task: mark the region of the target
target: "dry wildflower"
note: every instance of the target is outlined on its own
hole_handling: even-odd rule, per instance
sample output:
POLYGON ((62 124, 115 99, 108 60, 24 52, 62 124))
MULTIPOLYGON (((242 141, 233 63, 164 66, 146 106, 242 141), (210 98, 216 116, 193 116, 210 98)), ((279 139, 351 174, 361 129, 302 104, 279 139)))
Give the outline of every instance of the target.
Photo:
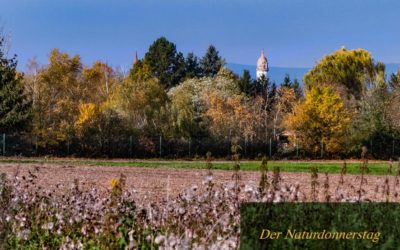
POLYGON ((272 184, 273 190, 279 190, 280 185, 279 185, 281 181, 280 171, 280 167, 278 166, 274 166, 273 169, 273 175, 272 184))
POLYGON ((265 195, 266 190, 269 186, 268 179, 268 162, 266 157, 263 157, 262 162, 260 168, 261 175, 259 185, 259 191, 262 196, 265 195))
POLYGON ((331 196, 329 192, 329 177, 328 173, 325 173, 324 189, 324 193, 325 199, 326 202, 330 202, 331 198, 331 196))
POLYGON ((365 173, 366 175, 369 171, 368 164, 368 160, 366 156, 367 152, 367 151, 366 147, 363 147, 362 152, 362 165, 360 166, 361 174, 360 183, 358 191, 357 190, 358 196, 358 200, 361 201, 362 196, 365 191, 363 188, 363 185, 367 183, 367 179, 365 177, 365 173))
POLYGON ((341 168, 340 177, 339 184, 343 185, 344 183, 344 176, 346 175, 347 171, 347 166, 346 161, 344 161, 341 168))
MULTIPOLYGON (((113 189, 120 190, 117 195, 112 192, 113 187, 104 194, 92 187, 88 187, 78 181, 74 182, 73 188, 66 192, 61 185, 56 187, 64 192, 56 192, 49 190, 32 191, 38 184, 25 185, 32 180, 14 178, 8 182, 5 188, 7 194, 6 205, 0 207, 0 224, 4 222, 13 225, 12 231, 6 232, 8 236, 20 239, 31 239, 29 235, 39 235, 37 229, 43 234, 44 229, 50 237, 59 239, 57 245, 50 245, 42 239, 43 249, 77 249, 81 248, 90 241, 101 249, 118 249, 117 242, 125 242, 122 249, 139 249, 145 245, 155 249, 239 249, 240 202, 278 202, 309 201, 310 197, 300 190, 305 190, 302 183, 290 184, 281 179, 279 167, 273 167, 274 172, 269 185, 264 188, 264 196, 260 195, 260 185, 256 182, 245 183, 232 180, 222 184, 216 183, 212 175, 206 175, 202 184, 187 189, 176 197, 170 197, 169 202, 163 200, 155 204, 141 203, 135 203, 136 197, 133 190, 124 190, 124 176, 117 180, 121 185, 115 185, 113 189), (68 237, 70 231, 78 232, 79 236, 68 237), (31 220, 40 217, 40 221, 31 220)), ((338 185, 332 199, 330 186, 332 181, 326 173, 323 183, 324 198, 314 194, 315 200, 320 200, 347 202, 367 201, 373 197, 373 192, 369 194, 363 191, 357 193, 357 188, 349 183, 348 187, 342 184, 338 185)), ((379 192, 375 193, 377 200, 398 199, 394 188, 388 192, 383 187, 390 182, 389 177, 387 182, 383 182, 379 185, 379 192)), ((310 177, 317 182, 318 173, 311 173, 310 177)))
POLYGON ((110 187, 111 185, 111 190, 115 190, 120 188, 120 184, 118 179, 113 178, 111 181, 110 187))
POLYGON ((41 228, 45 230, 52 230, 54 226, 54 223, 52 222, 48 222, 50 223, 43 224, 41 228))
POLYGON ((155 239, 155 244, 159 245, 163 243, 165 240, 165 236, 161 235, 158 235, 155 239))
POLYGON ((318 191, 317 186, 319 186, 318 175, 318 168, 314 166, 313 166, 310 168, 311 172, 311 198, 313 202, 317 201, 318 197, 318 191))

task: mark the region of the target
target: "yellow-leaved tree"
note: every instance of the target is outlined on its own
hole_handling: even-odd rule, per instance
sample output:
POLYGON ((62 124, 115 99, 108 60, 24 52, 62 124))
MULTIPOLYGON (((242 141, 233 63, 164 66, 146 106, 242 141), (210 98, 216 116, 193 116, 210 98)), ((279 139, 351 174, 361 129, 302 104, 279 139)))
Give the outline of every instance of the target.
POLYGON ((81 72, 83 66, 78 55, 71 57, 67 53, 63 53, 56 49, 50 52, 48 65, 40 69, 38 73, 35 77, 34 94, 33 98, 34 104, 32 108, 33 112, 32 131, 34 136, 36 137, 37 145, 44 147, 53 146, 61 144, 70 144, 72 140, 74 132, 73 124, 79 113, 77 107, 80 101, 82 91, 81 72))
POLYGON ((345 107, 339 95, 329 86, 321 85, 323 86, 315 86, 306 91, 305 96, 305 100, 294 106, 292 113, 286 116, 284 123, 287 130, 293 133, 292 141, 297 140, 301 147, 309 152, 316 153, 320 151, 322 146, 325 152, 332 154, 342 152, 344 149, 347 131, 351 122, 351 113, 345 107))
POLYGON ((210 120, 210 129, 214 134, 229 138, 238 137, 253 140, 256 135, 256 130, 257 124, 261 123, 261 117, 256 115, 249 100, 248 101, 244 95, 234 95, 225 97, 217 92, 206 92, 205 94, 208 99, 206 115, 210 120))
POLYGON ((83 103, 79 104, 79 114, 74 124, 76 136, 80 143, 80 149, 94 156, 97 155, 104 155, 111 154, 114 152, 119 152, 118 143, 123 143, 128 137, 127 130, 122 118, 112 107, 113 103, 110 101, 106 101, 100 104, 90 103, 83 103))
POLYGON ((92 125, 95 124, 97 118, 100 114, 101 112, 99 106, 93 103, 81 103, 79 106, 79 115, 75 123, 75 127, 77 136, 81 138, 84 133, 85 126, 86 127, 94 126, 92 125))

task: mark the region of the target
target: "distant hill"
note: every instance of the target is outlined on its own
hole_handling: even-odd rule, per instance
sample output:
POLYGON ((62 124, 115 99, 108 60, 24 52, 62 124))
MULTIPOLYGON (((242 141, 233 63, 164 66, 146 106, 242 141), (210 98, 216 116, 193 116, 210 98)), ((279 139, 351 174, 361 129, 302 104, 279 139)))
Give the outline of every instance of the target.
MULTIPOLYGON (((284 78, 287 73, 293 81, 296 77, 301 83, 304 76, 311 68, 299 68, 279 67, 275 67, 271 66, 268 74, 271 80, 277 84, 282 83, 284 78)), ((253 79, 257 78, 256 77, 256 65, 248 65, 233 63, 227 63, 226 67, 230 69, 235 73, 241 76, 243 74, 243 70, 248 69, 253 79)), ((386 64, 386 74, 388 78, 392 73, 396 73, 399 68, 400 68, 400 64, 395 64, 386 64)))

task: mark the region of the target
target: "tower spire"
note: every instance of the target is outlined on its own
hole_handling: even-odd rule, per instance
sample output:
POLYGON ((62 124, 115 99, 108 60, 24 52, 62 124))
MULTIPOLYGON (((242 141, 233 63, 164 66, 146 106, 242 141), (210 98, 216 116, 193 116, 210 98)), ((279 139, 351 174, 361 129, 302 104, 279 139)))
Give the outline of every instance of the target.
POLYGON ((138 57, 137 52, 136 50, 134 59, 133 64, 135 65, 138 61, 138 57))

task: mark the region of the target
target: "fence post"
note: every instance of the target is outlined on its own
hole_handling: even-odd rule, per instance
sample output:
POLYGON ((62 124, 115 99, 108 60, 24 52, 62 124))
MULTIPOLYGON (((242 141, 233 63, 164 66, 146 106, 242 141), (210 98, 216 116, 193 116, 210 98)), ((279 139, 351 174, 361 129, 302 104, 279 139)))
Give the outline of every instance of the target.
POLYGON ((298 159, 299 155, 299 151, 298 140, 296 137, 296 156, 298 159))
POLYGON ((189 159, 191 156, 191 137, 189 137, 189 159))
POLYGON ((162 137, 160 134, 159 139, 159 155, 161 159, 162 153, 162 137))
POLYGON ((395 153, 395 141, 393 138, 392 145, 392 157, 394 157, 395 153))
POLYGON ((39 137, 35 136, 35 153, 37 156, 38 152, 38 138, 39 137))
POLYGON ((323 146, 323 142, 321 139, 321 158, 323 158, 324 151, 323 146))
POLYGON ((370 151, 369 149, 370 153, 371 155, 373 151, 373 143, 371 139, 370 142, 370 151))
POLYGON ((272 140, 273 139, 269 138, 269 156, 271 159, 272 155, 272 140))
POLYGON ((244 156, 247 157, 247 137, 245 137, 244 146, 244 156))
POLYGON ((3 138, 2 142, 3 146, 2 144, 3 148, 2 149, 3 155, 4 156, 5 156, 5 152, 6 142, 6 136, 4 132, 3 134, 3 138))
POLYGON ((129 139, 129 154, 132 159, 132 157, 133 149, 132 151, 133 143, 133 139, 132 134, 129 139))

